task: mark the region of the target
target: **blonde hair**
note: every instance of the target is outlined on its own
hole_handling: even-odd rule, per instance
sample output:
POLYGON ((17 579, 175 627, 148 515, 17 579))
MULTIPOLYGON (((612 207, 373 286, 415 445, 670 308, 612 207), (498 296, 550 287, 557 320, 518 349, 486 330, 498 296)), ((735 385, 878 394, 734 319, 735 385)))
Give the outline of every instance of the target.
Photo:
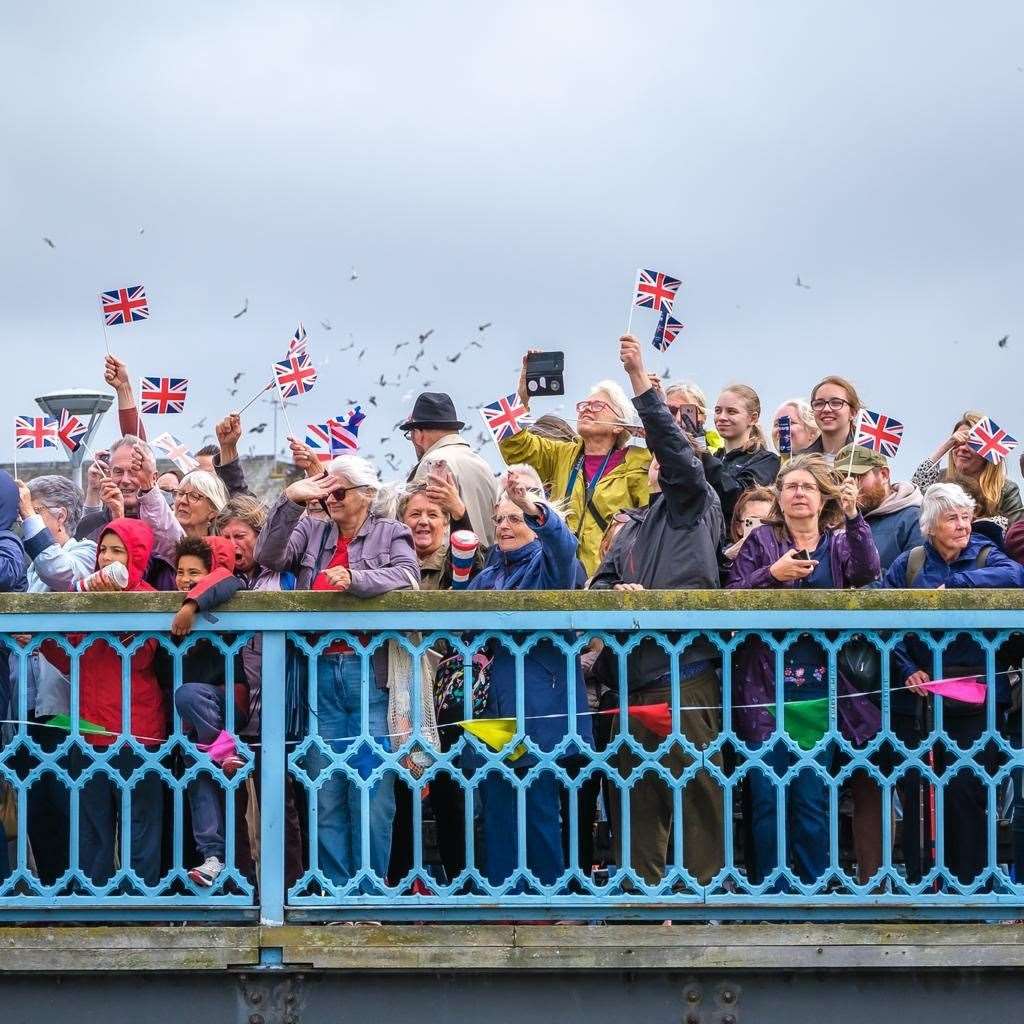
MULTIPOLYGON (((1007 478, 1005 460, 995 463, 987 462, 977 478, 978 489, 980 493, 980 513, 988 517, 999 513, 1003 488, 1007 478)), ((984 417, 980 411, 968 410, 963 414, 954 427, 954 432, 962 426, 972 428, 984 417)), ((951 479, 964 475, 956 469, 951 451, 948 457, 946 476, 951 479)))
POLYGON ((818 517, 819 529, 831 528, 840 525, 844 518, 840 496, 840 486, 832 469, 821 455, 812 453, 796 455, 780 469, 775 482, 776 491, 768 520, 778 527, 784 525, 784 516, 779 502, 784 479, 793 472, 802 471, 809 473, 814 479, 822 496, 822 504, 818 517))
POLYGON ((737 395, 743 404, 752 421, 749 430, 749 439, 743 450, 750 452, 768 449, 767 440, 759 423, 761 412, 761 405, 759 397, 754 389, 748 385, 736 383, 730 384, 723 388, 721 394, 730 393, 737 395))
POLYGON ((837 375, 829 375, 818 382, 811 391, 810 402, 814 402, 817 391, 828 383, 841 388, 846 392, 847 400, 850 404, 851 416, 856 416, 862 408, 861 401, 854 385, 847 379, 837 375))

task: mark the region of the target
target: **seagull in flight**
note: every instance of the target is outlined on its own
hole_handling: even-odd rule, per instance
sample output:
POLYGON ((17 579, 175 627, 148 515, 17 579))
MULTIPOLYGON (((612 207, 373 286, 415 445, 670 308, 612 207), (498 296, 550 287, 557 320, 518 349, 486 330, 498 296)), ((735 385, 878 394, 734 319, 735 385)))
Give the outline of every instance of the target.
POLYGON ((376 407, 377 405, 376 397, 373 395, 368 396, 368 403, 376 407))
POLYGON ((203 418, 194 424, 193 423, 192 429, 201 429, 205 425, 207 417, 203 417, 203 418))
POLYGON ((261 433, 265 430, 268 425, 266 422, 262 422, 257 425, 251 428, 247 433, 261 433))
POLYGON ((1009 335, 1006 335, 999 339, 997 343, 998 347, 1003 348, 1007 346, 1009 335))
POLYGON ((354 266, 352 266, 349 280, 354 281, 358 279, 358 274, 354 266))
POLYGON ((421 344, 425 343, 426 340, 434 333, 434 329, 430 328, 425 332, 418 335, 418 338, 421 344))
POLYGON ((233 383, 237 385, 242 377, 245 373, 245 371, 239 371, 234 375, 233 379, 233 383))
POLYGON ((364 347, 359 353, 357 357, 357 361, 361 361, 366 352, 366 350, 364 347))
POLYGON ((811 286, 806 284, 802 282, 800 275, 798 274, 795 279, 795 286, 799 288, 803 288, 807 290, 811 290, 811 286))
POLYGON ((461 356, 462 352, 458 352, 453 355, 448 357, 447 356, 447 361, 451 363, 457 362, 461 356))
POLYGON ((48 237, 42 235, 42 239, 51 249, 55 249, 55 243, 48 237))
POLYGON ((235 388, 231 388, 227 389, 229 396, 234 397, 232 396, 236 395, 239 389, 237 387, 235 388))
POLYGON ((248 301, 247 296, 244 301, 243 308, 237 313, 232 316, 233 319, 237 319, 247 313, 248 307, 248 301))
POLYGON ((321 320, 320 322, 322 327, 328 331, 332 330, 332 326, 329 320, 321 320))
POLYGON ((480 333, 484 331, 491 326, 492 326, 492 322, 488 322, 478 325, 477 329, 480 333))
POLYGON ((393 355, 397 353, 400 349, 410 344, 411 343, 407 341, 396 344, 393 351, 393 355))

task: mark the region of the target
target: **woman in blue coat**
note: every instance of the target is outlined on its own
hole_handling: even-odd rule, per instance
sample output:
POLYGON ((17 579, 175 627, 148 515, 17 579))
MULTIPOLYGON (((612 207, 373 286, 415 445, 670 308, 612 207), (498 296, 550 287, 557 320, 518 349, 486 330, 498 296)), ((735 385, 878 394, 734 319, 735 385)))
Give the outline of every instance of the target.
MULTIPOLYGON (((577 575, 577 539, 523 468, 510 468, 494 510, 495 544, 484 567, 469 585, 472 590, 573 590, 577 575)), ((525 735, 542 751, 552 751, 569 733, 569 694, 579 715, 587 710, 586 694, 578 657, 569 658, 553 643, 546 641, 535 644, 522 658, 523 673, 522 702, 525 735)), ((560 822, 560 784, 553 772, 540 772, 526 784, 526 865, 541 884, 551 885, 565 871, 560 822)), ((481 782, 484 804, 485 859, 484 872, 491 884, 500 884, 512 874, 517 864, 517 785, 493 771, 481 782)), ((517 716, 516 659, 505 646, 495 642, 489 675, 490 681, 486 718, 513 718, 517 716)), ((537 760, 531 751, 514 760, 513 768, 521 780, 537 760)), ((576 718, 576 733, 588 745, 592 737, 590 717, 576 718)), ((580 749, 578 742, 560 758, 580 749)))

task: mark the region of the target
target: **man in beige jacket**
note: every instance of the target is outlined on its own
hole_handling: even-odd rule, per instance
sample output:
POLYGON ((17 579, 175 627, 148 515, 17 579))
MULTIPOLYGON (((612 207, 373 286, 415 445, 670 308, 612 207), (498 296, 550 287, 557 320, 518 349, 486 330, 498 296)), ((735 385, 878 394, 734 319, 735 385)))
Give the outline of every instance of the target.
POLYGON ((411 415, 400 427, 412 443, 419 460, 407 478, 411 482, 425 481, 431 466, 443 461, 454 478, 474 530, 488 546, 494 543, 493 509, 497 494, 497 478, 488 463, 471 449, 470 444, 457 433, 466 425, 458 417, 451 397, 444 393, 422 393, 416 400, 411 415))

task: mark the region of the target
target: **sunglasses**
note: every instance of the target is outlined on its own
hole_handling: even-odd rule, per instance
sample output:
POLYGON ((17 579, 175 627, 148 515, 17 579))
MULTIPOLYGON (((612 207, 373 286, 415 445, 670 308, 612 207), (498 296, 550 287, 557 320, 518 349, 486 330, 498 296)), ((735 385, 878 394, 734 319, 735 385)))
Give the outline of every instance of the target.
POLYGON ((523 515, 519 514, 496 514, 491 517, 492 521, 495 526, 501 526, 506 520, 512 526, 521 525, 525 521, 523 515))

